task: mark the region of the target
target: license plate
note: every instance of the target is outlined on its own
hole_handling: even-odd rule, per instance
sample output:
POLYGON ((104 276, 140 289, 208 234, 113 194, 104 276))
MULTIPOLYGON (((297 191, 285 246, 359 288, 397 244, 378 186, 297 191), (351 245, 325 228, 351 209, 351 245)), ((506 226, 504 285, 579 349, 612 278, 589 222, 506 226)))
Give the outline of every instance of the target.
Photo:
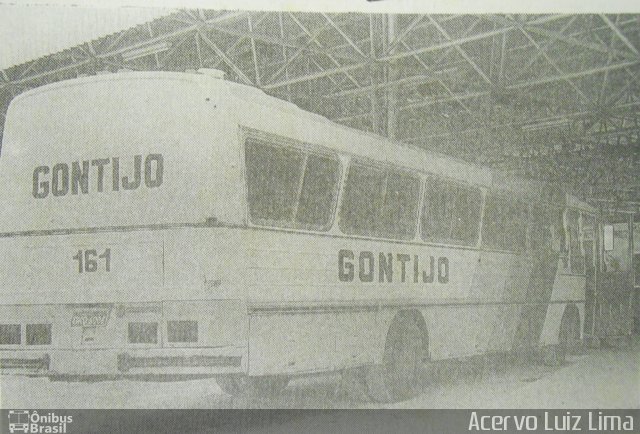
POLYGON ((74 327, 103 327, 107 325, 109 316, 109 310, 94 310, 90 311, 84 311, 74 312, 72 317, 71 326, 74 327))

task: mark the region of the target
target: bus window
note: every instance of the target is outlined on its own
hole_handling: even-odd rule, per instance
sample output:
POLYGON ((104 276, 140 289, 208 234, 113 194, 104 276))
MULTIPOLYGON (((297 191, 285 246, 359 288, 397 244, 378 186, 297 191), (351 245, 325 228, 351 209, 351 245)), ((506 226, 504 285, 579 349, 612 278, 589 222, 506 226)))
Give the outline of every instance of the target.
POLYGON ((563 219, 563 211, 558 208, 554 208, 551 213, 551 222, 552 244, 552 248, 554 252, 560 253, 560 256, 566 258, 566 246, 565 242, 566 238, 565 233, 563 219))
POLYGON ((330 223, 334 203, 338 188, 339 162, 329 157, 305 153, 300 150, 272 145, 249 138, 246 143, 245 156, 247 172, 247 183, 250 220, 256 223, 279 227, 295 227, 320 230, 327 229, 330 223))
POLYGON ((483 232, 483 243, 484 247, 521 252, 525 251, 526 243, 527 209, 525 203, 512 201, 492 195, 488 195, 485 212, 483 232))
POLYGON ((505 225, 505 249, 520 252, 524 252, 526 248, 526 233, 528 218, 528 212, 526 204, 518 201, 507 201, 505 225))
POLYGON ((608 224, 610 225, 604 225, 603 228, 604 250, 606 251, 610 251, 614 250, 614 230, 613 225, 608 224))
POLYGON ((569 210, 567 213, 567 231, 569 239, 569 252, 570 268, 572 273, 577 273, 579 274, 584 273, 584 256, 580 245, 579 228, 579 216, 577 211, 569 210))
POLYGON ((382 233, 395 238, 414 238, 416 231, 417 210, 419 199, 420 180, 417 178, 402 172, 390 171, 388 174, 384 205, 381 214, 381 223, 382 233))
POLYGON ((416 215, 420 182, 417 177, 395 170, 370 167, 357 163, 353 163, 349 170, 340 212, 340 226, 343 232, 349 234, 401 239, 410 239, 415 236, 416 226, 416 215))
POLYGON ((460 186, 435 179, 428 179, 426 187, 421 226, 423 240, 472 246, 476 244, 479 230, 481 207, 481 191, 476 188, 460 186))
POLYGON ((549 211, 544 205, 536 204, 531 207, 530 219, 529 246, 530 250, 535 251, 550 251, 552 248, 552 243, 550 225, 551 225, 549 211))
POLYGON ((596 269, 597 260, 596 225, 594 216, 586 214, 582 214, 582 218, 583 248, 585 256, 585 263, 586 271, 592 272, 596 269))
POLYGON ((321 228, 326 227, 330 223, 339 180, 339 164, 338 160, 318 155, 309 155, 307 161, 303 182, 298 204, 295 221, 300 225, 315 228, 321 228))
POLYGON ((505 248, 504 215, 504 209, 507 207, 504 199, 488 194, 486 198, 485 213, 483 221, 482 240, 484 246, 490 248, 502 249, 505 248))

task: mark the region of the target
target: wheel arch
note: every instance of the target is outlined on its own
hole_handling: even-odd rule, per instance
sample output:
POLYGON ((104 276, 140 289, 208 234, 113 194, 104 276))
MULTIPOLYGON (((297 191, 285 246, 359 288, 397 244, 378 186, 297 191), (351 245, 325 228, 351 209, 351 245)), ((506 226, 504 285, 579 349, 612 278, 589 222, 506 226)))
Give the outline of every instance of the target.
POLYGON ((580 311, 578 307, 575 303, 567 303, 564 308, 563 315, 562 314, 561 325, 565 321, 569 321, 574 320, 577 324, 576 330, 579 336, 574 336, 575 338, 580 339, 582 335, 581 333, 582 327, 581 329, 582 323, 581 318, 580 311))
POLYGON ((424 352, 423 358, 430 357, 429 343, 430 339, 428 328, 424 317, 420 310, 413 308, 399 310, 395 313, 390 321, 386 331, 383 346, 384 351, 386 351, 390 341, 396 337, 392 335, 396 329, 403 321, 412 320, 420 327, 423 344, 424 352))
POLYGON ((571 301, 564 303, 551 303, 548 305, 543 329, 539 343, 541 346, 554 345, 559 342, 559 335, 562 321, 566 321, 565 318, 574 317, 578 322, 578 330, 581 334, 580 327, 583 315, 581 311, 581 306, 571 301))

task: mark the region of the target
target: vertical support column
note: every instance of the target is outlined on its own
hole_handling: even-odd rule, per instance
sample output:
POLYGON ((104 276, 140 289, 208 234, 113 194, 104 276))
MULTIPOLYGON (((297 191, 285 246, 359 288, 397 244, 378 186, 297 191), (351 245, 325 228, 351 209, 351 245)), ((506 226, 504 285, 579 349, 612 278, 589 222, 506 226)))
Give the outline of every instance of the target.
MULTIPOLYGON (((397 135, 397 89, 393 86, 387 86, 387 136, 391 139, 395 139, 397 135)), ((396 20, 397 16, 393 14, 387 14, 386 37, 386 43, 385 50, 394 43, 396 34, 396 20)), ((386 77, 387 83, 397 80, 398 76, 398 72, 395 66, 395 61, 389 61, 387 68, 387 75, 386 77)), ((395 50, 394 48, 389 54, 393 54, 395 50)))
MULTIPOLYGON (((284 29, 284 25, 283 16, 282 12, 278 12, 279 25, 280 31, 280 36, 283 40, 285 36, 284 29)), ((287 50, 285 45, 283 43, 282 48, 282 55, 286 66, 289 63, 287 55, 287 50)), ((290 84, 287 84, 287 98, 289 102, 292 102, 292 93, 290 84)), ((285 76, 287 83, 289 80, 288 67, 286 67, 284 73, 285 71, 285 76)))
POLYGON ((377 72, 376 64, 374 60, 376 57, 375 36, 376 32, 375 19, 377 17, 370 13, 369 17, 370 45, 370 54, 371 60, 369 69, 371 90, 370 96, 371 106, 371 112, 372 132, 379 134, 381 133, 380 122, 380 111, 377 90, 377 72))
MULTIPOLYGON (((259 68, 259 62, 258 60, 255 40, 252 36, 250 39, 251 44, 252 56, 254 64, 255 81, 257 85, 257 87, 261 87, 261 80, 259 68)), ((248 28, 250 33, 253 33, 253 25, 250 12, 247 15, 248 28)))
POLYGON ((599 291, 601 282, 601 275, 604 258, 604 247, 603 232, 604 212, 601 204, 596 214, 594 226, 595 260, 594 288, 592 296, 591 322, 590 327, 590 341, 594 341, 596 320, 599 291))
POLYGON ((506 32, 502 34, 501 48, 500 61, 498 76, 498 82, 500 86, 505 86, 504 79, 505 58, 506 54, 506 44, 507 34, 506 32))

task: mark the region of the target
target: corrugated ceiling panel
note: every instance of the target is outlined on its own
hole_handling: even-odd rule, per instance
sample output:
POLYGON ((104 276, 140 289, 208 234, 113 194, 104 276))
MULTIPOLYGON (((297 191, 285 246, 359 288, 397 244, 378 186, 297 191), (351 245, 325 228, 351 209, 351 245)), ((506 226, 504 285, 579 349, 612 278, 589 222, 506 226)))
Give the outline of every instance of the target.
POLYGON ((85 42, 147 22, 173 12, 169 9, 147 8, 95 8, 40 6, 12 6, 0 5, 0 70, 16 65, 81 44, 85 42))

